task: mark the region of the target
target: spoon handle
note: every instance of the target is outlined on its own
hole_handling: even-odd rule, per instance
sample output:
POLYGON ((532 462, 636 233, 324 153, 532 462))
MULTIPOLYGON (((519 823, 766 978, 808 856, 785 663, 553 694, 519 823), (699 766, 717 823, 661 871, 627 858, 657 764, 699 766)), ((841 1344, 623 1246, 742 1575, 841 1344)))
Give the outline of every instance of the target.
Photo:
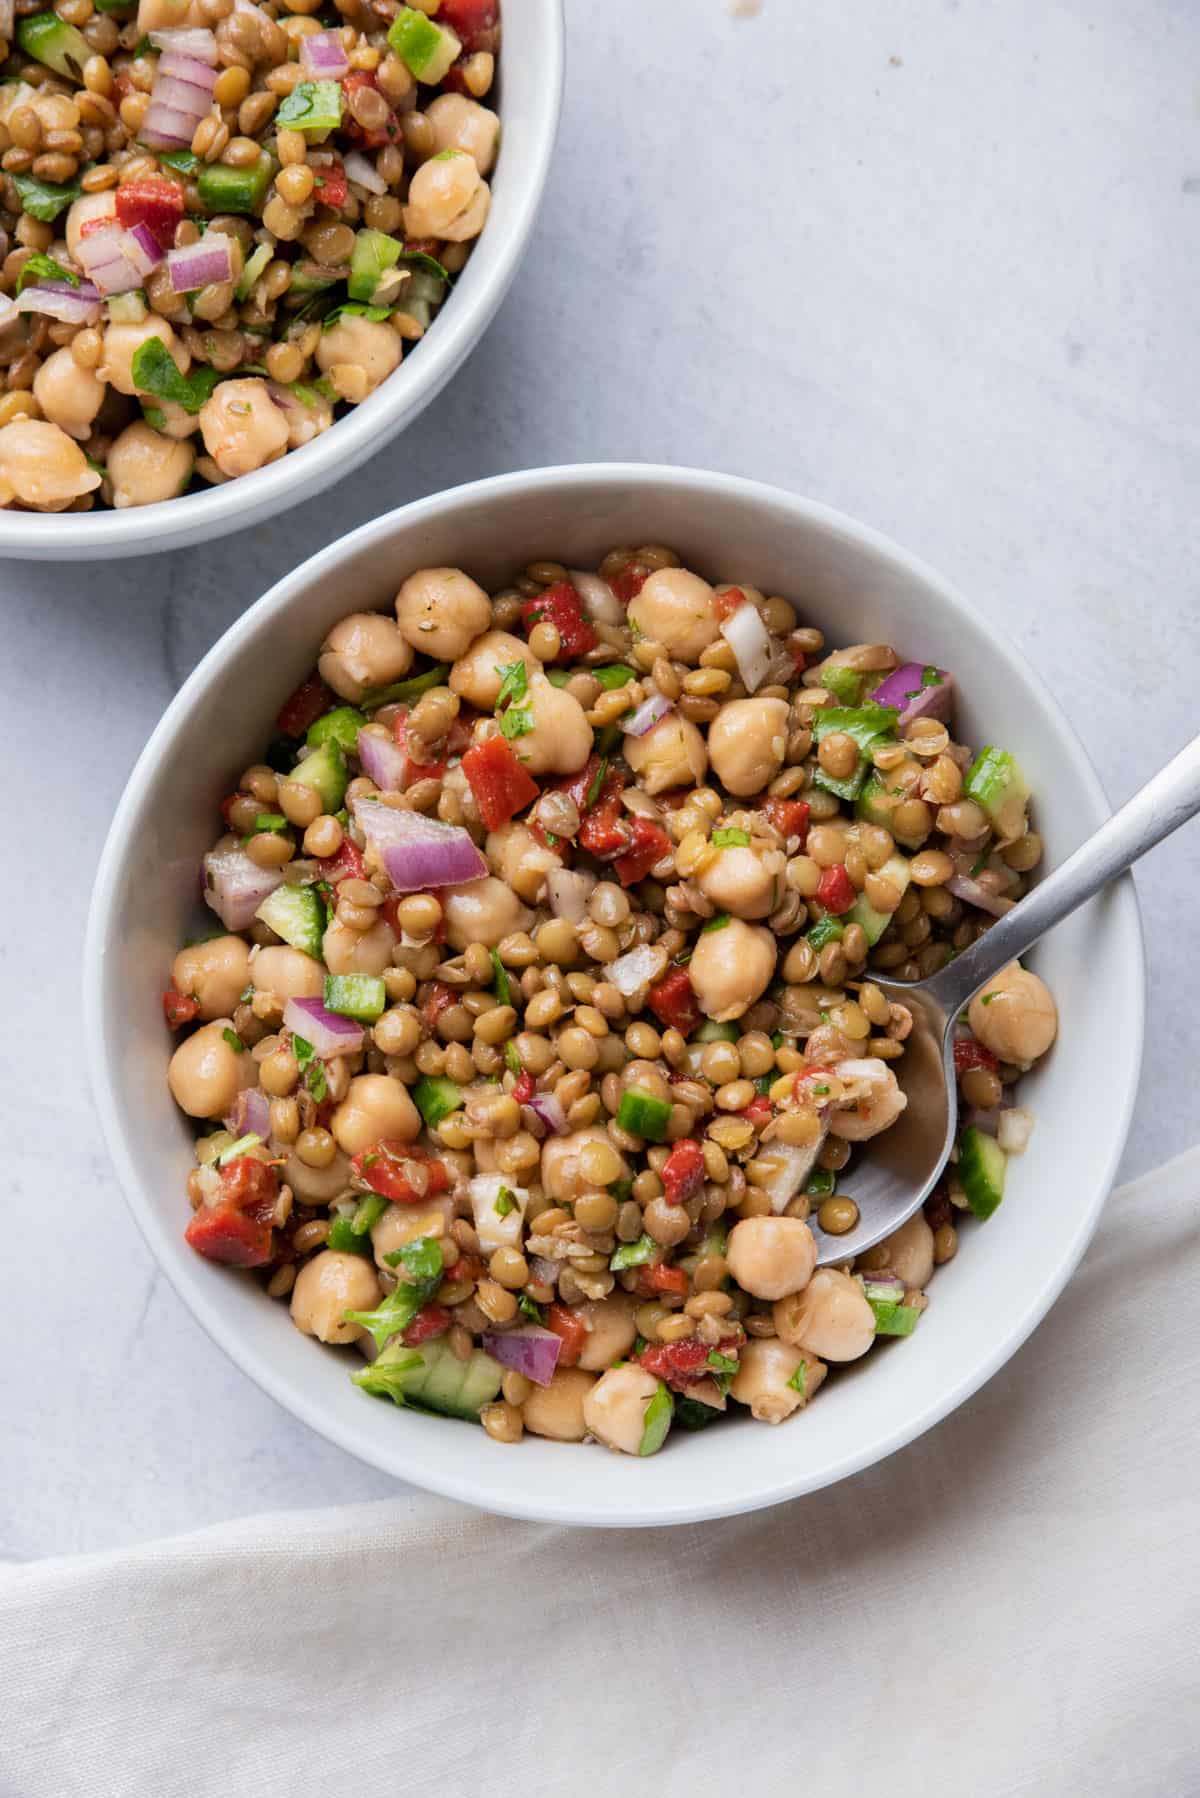
POLYGON ((1200 735, 1195 738, 1085 842, 941 972, 922 984, 953 1018, 992 977, 1157 844, 1200 811, 1200 735))

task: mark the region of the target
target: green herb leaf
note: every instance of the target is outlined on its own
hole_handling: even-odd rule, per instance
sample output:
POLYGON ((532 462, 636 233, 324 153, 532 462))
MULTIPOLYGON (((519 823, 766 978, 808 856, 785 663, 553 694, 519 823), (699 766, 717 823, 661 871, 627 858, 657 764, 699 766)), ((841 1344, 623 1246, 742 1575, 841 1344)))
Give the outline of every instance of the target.
POLYGON ((135 387, 141 392, 150 393, 163 400, 179 405, 191 415, 197 414, 208 399, 221 377, 217 369, 197 364, 186 376, 181 374, 162 339, 151 336, 139 346, 132 358, 131 370, 135 387))
POLYGON ((584 811, 590 809, 596 804, 607 777, 609 762, 607 757, 600 757, 596 771, 585 793, 584 800, 584 811))
POLYGON ((397 1258, 390 1255, 386 1258, 391 1265, 403 1264, 411 1280, 419 1282, 440 1282, 443 1270, 443 1256, 439 1240, 434 1237, 421 1237, 400 1247, 397 1258))
POLYGON ((493 947, 489 951, 494 973, 494 990, 500 1005, 511 1006, 513 998, 511 982, 508 972, 502 962, 497 949, 493 947))
POLYGON ((314 1055, 313 1045, 308 1040, 293 1034, 291 1041, 292 1051, 302 1071, 312 1060, 314 1055))
POLYGON ((616 1272, 643 1265, 653 1260, 659 1252, 659 1247, 651 1236, 644 1233, 636 1242, 619 1245, 610 1258, 610 1270, 616 1272))
POLYGON ((797 1368, 787 1383, 788 1387, 797 1392, 802 1398, 806 1395, 807 1375, 807 1363, 802 1361, 797 1368))
POLYGON ((258 832, 279 832, 287 830, 289 826, 287 818, 283 814, 273 813, 261 813, 256 816, 254 829, 258 832))
POLYGON ((242 1053, 245 1049, 245 1044, 238 1034, 232 1028, 226 1027, 222 1032, 223 1039, 235 1053, 242 1053))
POLYGON ((674 1400, 671 1391, 664 1383, 660 1382, 644 1413, 643 1428, 638 1450, 639 1456, 648 1456, 658 1451, 667 1436, 674 1413, 674 1400))
POLYGON ((60 184, 44 181, 30 174, 14 173, 9 176, 17 190, 23 211, 31 217, 43 222, 53 222, 63 210, 80 197, 81 187, 78 179, 66 184, 60 184))
POLYGON ((505 1186, 501 1186, 494 1204, 494 1212, 501 1217, 506 1216, 516 1209, 516 1201, 510 1189, 505 1186))
MULTIPOLYGON (((424 1365, 423 1357, 415 1350, 407 1350, 392 1360, 381 1359, 351 1375, 353 1383, 370 1394, 391 1398, 397 1405, 406 1405, 405 1376, 424 1365)), ((361 1321, 361 1317, 377 1315, 373 1314, 354 1314, 353 1321, 361 1321)))
POLYGON ((533 714, 530 709, 512 706, 500 718, 500 730, 503 737, 509 740, 513 740, 531 732, 534 728, 533 714))
POLYGON ((702 925, 702 933, 708 933, 725 928, 731 921, 730 914, 717 914, 702 925))
POLYGON ((234 1159, 246 1154, 250 1149, 260 1146, 264 1140, 258 1133, 249 1133, 230 1143, 217 1157, 217 1166, 224 1166, 234 1159))
POLYGON ((935 666, 928 665, 923 668, 921 680, 922 689, 930 686, 943 684, 943 678, 940 672, 935 666))
POLYGON ((366 1236, 387 1210, 389 1201, 381 1195, 370 1193, 363 1197, 353 1215, 352 1226, 356 1234, 366 1236))
POLYGON ((985 1005, 989 1005, 1002 995, 995 991, 986 993, 981 996, 981 1004, 985 1005))
POLYGON ((751 840, 749 832, 740 828, 731 827, 713 830, 710 841, 716 847, 735 846, 748 846, 751 840))
POLYGON ((714 1349, 709 1351, 706 1364, 723 1373, 736 1373, 739 1365, 737 1360, 725 1355, 714 1349))
MULTIPOLYGON (((322 321, 322 331, 327 331, 344 316, 362 317, 375 322, 381 322, 390 317, 390 308, 351 301, 346 301, 330 310, 322 321)), ((364 703, 369 703, 364 695, 364 703)))
POLYGON ((80 278, 42 251, 35 251, 22 266, 15 291, 18 295, 31 283, 41 280, 65 281, 74 287, 80 287, 80 278))
POLYGON ((504 665, 496 665, 496 671, 502 675, 502 681, 497 700, 497 710, 508 702, 522 700, 528 692, 528 667, 524 660, 504 665))
POLYGON ((520 1076, 522 1069, 519 1055, 514 1044, 510 1041, 504 1045, 504 1059, 510 1071, 516 1076, 520 1076))
POLYGON ((518 1311, 532 1322, 539 1325, 543 1325, 545 1321, 545 1309, 525 1293, 521 1293, 518 1298, 518 1311))

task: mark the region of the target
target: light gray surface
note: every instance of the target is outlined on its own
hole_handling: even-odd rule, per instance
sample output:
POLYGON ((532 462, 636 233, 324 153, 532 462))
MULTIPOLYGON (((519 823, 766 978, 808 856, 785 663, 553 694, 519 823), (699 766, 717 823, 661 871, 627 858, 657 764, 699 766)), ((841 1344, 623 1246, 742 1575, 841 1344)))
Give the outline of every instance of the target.
MULTIPOLYGON (((434 409, 365 472, 313 505, 210 548, 93 569, 1 564, 11 844, 2 888, 8 1186, 0 1403, 0 1553, 23 1557, 131 1541, 258 1510, 360 1499, 395 1489, 277 1412, 209 1343, 150 1265, 101 1148, 82 1071, 78 961, 91 872, 127 771, 177 683, 237 613, 300 557, 393 504, 489 472, 559 461, 635 457, 725 468, 803 491, 878 525, 936 565, 1005 624, 1063 700, 1115 800, 1145 779, 1195 728, 1200 639, 1194 275, 1200 228, 1200 16, 1188 0, 990 3, 986 0, 768 0, 759 17, 735 22, 718 0, 568 0, 570 68, 560 151, 530 255, 492 332, 434 409)), ((1190 1026, 1200 997, 1189 910, 1200 885, 1200 834, 1195 827, 1153 853, 1140 877, 1152 980, 1146 1070, 1125 1172, 1156 1166, 1197 1136, 1190 1026)))

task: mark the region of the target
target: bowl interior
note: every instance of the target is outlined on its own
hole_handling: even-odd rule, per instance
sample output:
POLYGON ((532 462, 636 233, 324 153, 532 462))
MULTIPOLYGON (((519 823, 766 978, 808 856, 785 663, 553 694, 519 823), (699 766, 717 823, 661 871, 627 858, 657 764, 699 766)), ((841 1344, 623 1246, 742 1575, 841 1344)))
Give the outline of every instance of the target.
POLYGON ((246 477, 175 500, 126 510, 55 515, 0 511, 0 556, 66 560, 161 551, 222 536, 296 504, 346 476, 419 414, 441 389, 486 329, 513 278, 540 203, 557 129, 563 70, 562 0, 523 0, 506 12, 495 104, 502 117, 501 151, 491 179, 492 202, 486 228, 426 338, 407 353, 399 369, 378 390, 314 441, 246 477))
POLYGON ((964 1229, 958 1259, 934 1277, 931 1308, 917 1333, 831 1380, 819 1402, 780 1429, 741 1419, 693 1437, 677 1430, 664 1453, 647 1462, 528 1438, 514 1451, 481 1432, 366 1400, 347 1380, 357 1358, 305 1339, 251 1281, 205 1264, 183 1244, 191 1137, 163 1079, 169 1050, 158 1000, 171 959, 195 917, 198 862, 215 835, 217 802, 243 767, 260 755, 275 710, 312 665, 324 630, 351 608, 388 605, 402 576, 421 564, 460 564, 492 586, 538 556, 591 566, 614 545, 665 541, 711 579, 745 580, 789 598, 834 644, 878 639, 954 670, 962 686, 961 736, 1010 746, 1029 775, 1050 859, 1060 860, 1107 815, 1103 796, 1080 745, 1040 682, 1002 638, 930 571, 881 538, 816 505, 722 476, 614 466, 502 477, 409 507, 369 525, 310 561, 264 597, 218 644, 179 693, 144 753, 120 806, 96 884, 88 957, 91 1074, 110 1147, 141 1228, 183 1298, 235 1361, 293 1413, 364 1460, 404 1478, 499 1512, 593 1524, 658 1524, 749 1509, 816 1488, 878 1459, 942 1417, 1002 1364, 1039 1320, 1077 1264, 1111 1182, 1127 1127, 1140 1061, 1143 984, 1140 935, 1131 884, 1123 883, 1062 926, 1032 958, 1059 1001, 1060 1043, 1022 1092, 1039 1119, 1028 1154, 1011 1164, 1006 1202, 986 1227, 964 1229))

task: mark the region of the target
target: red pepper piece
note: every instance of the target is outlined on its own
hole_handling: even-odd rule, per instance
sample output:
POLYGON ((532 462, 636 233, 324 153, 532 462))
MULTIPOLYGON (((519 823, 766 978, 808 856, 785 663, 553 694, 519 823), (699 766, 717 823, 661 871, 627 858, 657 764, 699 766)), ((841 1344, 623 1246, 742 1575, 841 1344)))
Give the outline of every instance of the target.
POLYGON ((628 887, 645 878, 653 866, 672 848, 670 839, 660 826, 642 815, 635 815, 631 817, 632 843, 630 849, 616 860, 615 865, 621 884, 628 887))
POLYGON ((446 982, 434 980, 421 1008, 422 1023, 429 1034, 433 1034, 438 1019, 443 1011, 457 1003, 457 994, 446 982))
POLYGON ((406 1346, 415 1347, 425 1341, 444 1334, 450 1327, 453 1321, 452 1313, 443 1306, 427 1303, 415 1316, 402 1333, 401 1340, 406 1346))
POLYGON ((343 840, 336 854, 318 859, 316 865, 319 871, 319 877, 333 887, 348 878, 363 879, 367 876, 364 858, 348 834, 343 840))
POLYGON ((641 1297, 650 1298, 665 1292, 671 1292, 686 1296, 688 1289, 688 1277, 684 1269, 659 1263, 648 1263, 638 1268, 636 1288, 641 1297))
POLYGON ((163 993, 162 1000, 165 1017, 171 1029, 176 1030, 193 1020, 198 1015, 199 1003, 195 997, 183 994, 174 987, 170 987, 163 993))
POLYGON ((802 850, 808 832, 811 808, 809 802, 798 800, 778 798, 769 798, 762 808, 769 821, 785 839, 795 836, 800 838, 802 850))
POLYGON ((632 842, 630 815, 625 813, 621 801, 625 778, 619 772, 610 769, 596 800, 584 817, 576 839, 580 847, 599 859, 610 859, 628 849, 632 842))
POLYGON ((708 1345, 696 1338, 686 1338, 677 1342, 648 1346, 637 1358, 640 1365, 676 1390, 684 1390, 690 1383, 707 1376, 708 1345))
POLYGON ((649 570, 638 567, 635 563, 629 563, 614 576, 609 583, 620 602, 627 606, 640 591, 649 577, 649 570))
POLYGON ((128 228, 141 224, 147 225, 162 249, 173 246, 176 227, 184 214, 184 195, 182 187, 174 181, 158 176, 138 179, 117 188, 115 196, 116 217, 123 227, 128 228))
POLYGON ((395 1140, 383 1139, 351 1158, 352 1172, 374 1192, 396 1203, 420 1203, 450 1189, 450 1176, 443 1162, 431 1158, 413 1145, 395 1140), (421 1181, 420 1170, 424 1170, 425 1180, 421 1181))
POLYGON ((498 735, 472 747, 462 758, 462 767, 473 792, 481 819, 488 830, 497 829, 538 797, 539 789, 527 770, 522 765, 503 737, 498 735))
POLYGON ((597 646, 599 640, 596 631, 584 612, 579 595, 569 581, 562 581, 521 603, 521 616, 528 633, 538 622, 546 622, 554 626, 560 636, 560 648, 554 660, 560 662, 574 660, 597 646))
MULTIPOLYGON (((378 90, 378 81, 373 71, 355 70, 343 78, 342 85, 346 100, 340 131, 346 139, 368 149, 377 149, 399 142, 403 132, 396 114, 389 108, 387 116, 382 124, 369 130, 360 125, 353 115, 350 104, 353 94, 367 88, 378 90)), ((342 199, 335 204, 343 204, 346 196, 343 190, 342 199)), ((342 170, 343 184, 346 179, 342 170)), ((323 201, 329 205, 335 202, 323 201)))
POLYGON ((560 1350, 557 1366, 569 1367, 577 1364, 588 1334, 586 1323, 579 1313, 556 1301, 549 1305, 546 1317, 546 1327, 562 1339, 564 1347, 560 1350))
POLYGON ((292 737, 302 737, 315 721, 335 704, 335 694, 318 675, 313 674, 295 690, 276 717, 276 726, 282 734, 292 737))
POLYGON ((822 870, 816 894, 817 903, 827 912, 835 916, 840 916, 850 909, 858 896, 844 865, 838 864, 822 870))
POLYGON ((740 606, 746 602, 746 595, 740 588, 732 587, 726 591, 715 595, 714 602, 714 608, 717 618, 722 622, 728 619, 740 606))
POLYGON ((773 1115, 773 1105, 767 1096, 760 1094, 737 1114, 751 1123, 758 1130, 769 1121, 773 1115))
POLYGON ((698 1142, 684 1138, 675 1143, 660 1173, 667 1202, 673 1204, 683 1204, 696 1195, 704 1184, 705 1176, 704 1154, 698 1142))
POLYGON ((276 1171, 252 1156, 237 1157, 220 1171, 221 1197, 216 1205, 202 1205, 191 1217, 184 1239, 205 1258, 235 1266, 262 1266, 274 1256, 272 1222, 278 1191, 276 1171))
POLYGON ((438 23, 447 25, 461 41, 466 52, 483 50, 494 51, 498 46, 498 33, 500 14, 499 0, 442 0, 438 15, 438 23))
MULTIPOLYGON (((348 184, 344 166, 339 158, 329 163, 310 163, 314 174, 314 199, 322 205, 339 211, 347 200, 348 184)), ((382 135, 380 144, 392 140, 382 135)), ((380 132, 373 132, 371 137, 380 137, 380 132)))
POLYGON ((533 1075, 527 1070, 523 1070, 519 1076, 513 1089, 513 1096, 520 1105, 528 1104, 532 1098, 536 1089, 536 1085, 533 1075))
POLYGON ((982 1069, 995 1073, 998 1067, 998 1060, 994 1053, 973 1037, 958 1037, 954 1043, 954 1062, 956 1074, 960 1076, 969 1071, 982 1069))
POLYGON ((648 1004, 664 1025, 678 1030, 686 1037, 700 1022, 702 1013, 685 967, 674 967, 648 993, 648 1004))

